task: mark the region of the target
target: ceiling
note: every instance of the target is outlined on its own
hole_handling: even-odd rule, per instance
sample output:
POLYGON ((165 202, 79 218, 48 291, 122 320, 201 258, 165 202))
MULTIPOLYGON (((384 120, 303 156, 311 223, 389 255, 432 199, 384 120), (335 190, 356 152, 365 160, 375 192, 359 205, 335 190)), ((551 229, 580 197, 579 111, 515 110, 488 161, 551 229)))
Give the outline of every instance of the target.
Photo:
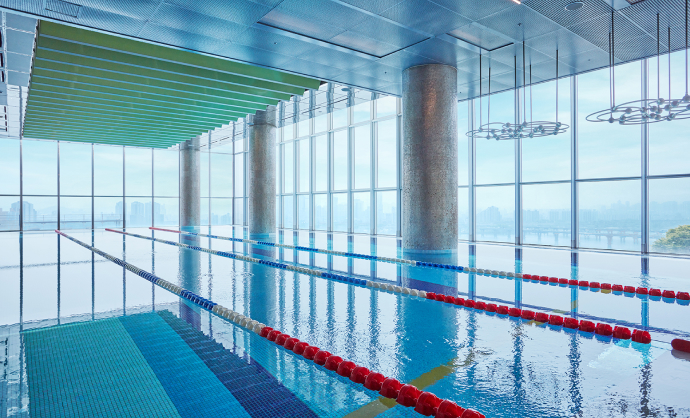
POLYGON ((304 93, 305 89, 317 89, 321 83, 314 79, 247 64, 123 38, 42 20, 38 27, 36 45, 23 130, 23 136, 32 138, 167 148, 265 108, 304 93))
MULTIPOLYGON (((536 82, 552 79, 556 73, 556 48, 559 52, 559 75, 565 76, 608 66, 608 35, 610 30, 612 3, 615 9, 615 55, 617 63, 640 59, 656 53, 656 12, 661 14, 662 35, 671 25, 673 37, 671 44, 674 50, 684 48, 684 0, 644 0, 633 5, 624 0, 583 0, 583 7, 573 12, 564 8, 574 0, 525 0, 520 4, 507 0, 236 0, 228 1, 194 0, 0 0, 0 7, 36 16, 195 51, 388 94, 401 95, 401 74, 403 69, 418 64, 441 63, 458 67, 458 100, 474 97, 479 93, 479 52, 483 56, 485 68, 492 67, 492 92, 512 88, 515 82, 514 60, 517 55, 520 68, 524 41, 526 65, 532 65, 532 78, 536 82)), ((668 51, 666 37, 662 36, 661 53, 668 51)))

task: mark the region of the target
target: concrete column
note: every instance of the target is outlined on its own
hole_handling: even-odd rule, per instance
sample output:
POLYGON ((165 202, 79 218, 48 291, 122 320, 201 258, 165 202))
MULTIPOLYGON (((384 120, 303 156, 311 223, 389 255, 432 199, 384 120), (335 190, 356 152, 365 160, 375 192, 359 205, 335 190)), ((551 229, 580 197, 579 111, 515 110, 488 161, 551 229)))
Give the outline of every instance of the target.
POLYGON ((201 187, 200 178, 200 138, 198 137, 185 142, 181 145, 180 152, 180 201, 179 205, 180 209, 180 226, 182 230, 193 230, 200 226, 200 191, 201 187))
POLYGON ((277 122, 275 106, 268 106, 266 111, 257 111, 255 115, 249 115, 247 183, 248 209, 248 224, 250 237, 259 238, 267 238, 275 235, 276 223, 276 142, 277 122))
POLYGON ((457 204, 458 194, 457 69, 451 66, 435 64, 410 67, 402 72, 403 97, 403 146, 402 169, 403 173, 402 206, 402 237, 404 251, 437 254, 453 253, 457 250, 458 238, 458 211, 457 204))

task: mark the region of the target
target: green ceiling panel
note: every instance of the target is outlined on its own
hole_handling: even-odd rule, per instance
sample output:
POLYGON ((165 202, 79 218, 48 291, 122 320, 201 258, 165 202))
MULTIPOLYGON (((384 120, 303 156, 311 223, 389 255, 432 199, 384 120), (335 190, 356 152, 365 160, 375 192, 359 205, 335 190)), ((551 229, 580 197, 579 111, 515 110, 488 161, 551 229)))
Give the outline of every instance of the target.
POLYGON ((211 130, 228 124, 282 100, 289 100, 292 95, 302 95, 306 89, 316 89, 321 84, 318 80, 184 50, 176 49, 50 22, 41 21, 39 26, 23 131, 24 137, 70 141, 146 147, 168 148, 211 130))
POLYGON ((266 90, 255 87, 250 87, 224 83, 177 74, 128 66, 111 62, 101 61, 88 58, 76 57, 74 55, 62 54, 53 51, 37 50, 33 68, 60 71, 75 74, 88 75, 116 80, 121 80, 125 78, 133 79, 137 78, 150 81, 157 80, 163 88, 174 87, 180 88, 179 84, 186 86, 194 86, 223 91, 242 93, 253 96, 279 100, 290 100, 290 94, 266 90), (51 58, 43 58, 49 54, 51 58))
POLYGON ((193 52, 128 39, 49 22, 41 21, 40 33, 46 36, 70 41, 158 59, 160 60, 181 63, 214 70, 297 86, 307 89, 317 89, 320 83, 318 80, 228 60, 213 57, 193 52))
POLYGON ((171 103, 191 107, 197 107, 205 109, 217 109, 235 111, 243 113, 254 113, 258 109, 237 105, 232 105, 179 98, 175 98, 145 93, 112 88, 108 87, 85 84, 72 83, 60 80, 51 80, 47 83, 40 77, 34 77, 31 86, 33 91, 59 92, 71 94, 76 94, 68 90, 78 91, 81 94, 89 95, 97 93, 102 93, 104 98, 108 95, 123 98, 144 99, 163 103, 167 105, 171 103))
POLYGON ((40 38, 38 43, 37 58, 67 62, 77 65, 99 68, 106 68, 112 71, 119 71, 127 73, 137 73, 167 79, 166 73, 190 76, 185 79, 199 78, 193 84, 203 85, 210 81, 217 81, 223 83, 259 88, 265 90, 300 95, 304 93, 304 88, 296 87, 258 79, 230 74, 193 66, 158 60, 140 56, 68 42, 50 38, 40 38))
MULTIPOLYGON (((104 124, 116 126, 134 126, 149 129, 157 129, 160 127, 159 123, 140 119, 118 116, 106 113, 102 113, 98 114, 91 111, 69 111, 65 109, 53 109, 41 108, 33 106, 31 113, 27 114, 26 119, 29 120, 33 117, 48 119, 54 118, 58 120, 92 124, 104 124)), ((185 132, 197 130, 204 132, 219 127, 216 125, 209 125, 203 126, 187 125, 175 123, 166 123, 166 132, 185 132)))
POLYGON ((89 91, 80 91, 54 86, 34 86, 32 83, 31 90, 35 96, 48 97, 61 97, 67 99, 81 98, 99 103, 106 103, 118 106, 127 106, 129 105, 168 112, 169 111, 184 111, 199 112, 206 115, 224 118, 229 115, 237 117, 241 117, 249 113, 256 113, 254 112, 244 112, 231 109, 219 109, 211 107, 196 106, 192 105, 186 106, 175 101, 162 101, 125 97, 113 94, 96 93, 89 91))
POLYGON ((90 84, 98 86, 107 86, 127 90, 147 92, 157 94, 174 97, 197 97, 201 100, 210 101, 222 101, 226 100, 243 102, 243 105, 258 109, 265 109, 266 105, 276 104, 276 100, 268 98, 262 98, 238 93, 208 89, 193 86, 175 85, 168 85, 155 81, 151 82, 143 80, 147 84, 143 84, 133 81, 142 81, 138 79, 124 81, 112 80, 101 77, 93 77, 87 76, 34 68, 33 77, 38 77, 68 81, 69 82, 90 84))

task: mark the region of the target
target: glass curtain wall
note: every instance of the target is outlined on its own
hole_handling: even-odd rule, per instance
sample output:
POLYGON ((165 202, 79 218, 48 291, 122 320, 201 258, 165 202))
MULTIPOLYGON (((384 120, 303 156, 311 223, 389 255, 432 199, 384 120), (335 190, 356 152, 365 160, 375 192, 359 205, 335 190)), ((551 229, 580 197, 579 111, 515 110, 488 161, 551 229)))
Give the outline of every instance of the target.
POLYGON ((3 179, 0 185, 0 231, 33 230, 80 229, 115 227, 175 226, 179 224, 179 150, 170 150, 22 139, 1 139, 0 144, 0 175, 3 179))
MULTIPOLYGON (((489 141, 485 139, 468 139, 465 133, 478 126, 480 118, 479 99, 458 103, 459 175, 459 240, 470 240, 645 252, 690 253, 690 148, 683 146, 690 124, 690 120, 666 121, 645 126, 596 123, 585 120, 588 114, 609 107, 609 75, 608 68, 559 80, 558 103, 558 121, 569 124, 571 128, 565 134, 517 141, 489 141)), ((685 52, 681 51, 672 54, 661 58, 658 71, 655 59, 616 66, 616 103, 622 103, 647 97, 681 99, 685 93, 685 52), (669 94, 669 73, 672 90, 669 94)), ((534 98, 529 106, 530 90, 526 92, 527 112, 520 112, 526 119, 556 121, 556 96, 555 81, 533 85, 531 93, 534 98)), ((523 101, 522 92, 509 91, 492 95, 491 121, 514 122, 515 100, 523 101)), ((482 99, 481 115, 486 123, 488 102, 482 99)))
POLYGON ((277 139, 278 171, 278 194, 277 223, 280 228, 388 235, 398 235, 400 185, 399 181, 400 139, 400 99, 389 96, 378 96, 370 92, 350 90, 343 86, 325 84, 317 91, 311 91, 282 104, 281 115, 282 125, 277 139))

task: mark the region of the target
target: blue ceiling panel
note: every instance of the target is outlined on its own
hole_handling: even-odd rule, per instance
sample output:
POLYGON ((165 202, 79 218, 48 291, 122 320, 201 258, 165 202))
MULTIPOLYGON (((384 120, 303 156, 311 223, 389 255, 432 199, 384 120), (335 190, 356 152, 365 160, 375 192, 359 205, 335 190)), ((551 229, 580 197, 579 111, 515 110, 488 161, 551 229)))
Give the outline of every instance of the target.
POLYGON ((610 20, 611 7, 603 0, 587 0, 583 7, 573 11, 566 11, 565 6, 574 0, 524 0, 525 6, 531 8, 559 25, 567 28, 573 25, 588 21, 603 15, 609 16, 610 20))
POLYGON ((551 57, 555 57, 555 52, 558 48, 560 58, 563 57, 587 51, 596 48, 596 46, 566 29, 560 29, 558 31, 532 38, 526 42, 528 47, 551 57))
POLYGON ((6 27, 32 32, 34 32, 37 24, 37 19, 32 18, 11 13, 7 13, 6 16, 6 27))
MULTIPOLYGON (((609 33, 611 29, 611 14, 606 14, 588 21, 569 27, 568 29, 599 48, 605 51, 609 52, 609 33)), ((639 27, 617 13, 614 20, 614 35, 617 33, 622 36, 615 36, 616 43, 627 38, 638 38, 646 34, 639 27)))
POLYGON ((437 38, 432 38, 405 49, 406 51, 411 53, 429 58, 441 63, 454 66, 459 62, 476 56, 477 54, 466 49, 439 39, 437 38))
POLYGON ((411 53, 404 50, 402 50, 378 60, 381 64, 398 68, 402 70, 416 65, 431 64, 438 64, 439 62, 432 59, 411 53))
POLYGON ((394 21, 402 24, 433 35, 439 35, 470 23, 470 20, 458 14, 427 0, 406 0, 382 12, 381 15, 394 21))
POLYGON ((97 28, 110 32, 123 34, 131 36, 136 36, 142 30, 145 25, 146 21, 145 17, 138 18, 122 14, 114 13, 96 8, 88 7, 82 7, 77 18, 68 17, 52 12, 45 11, 46 16, 61 20, 97 28))
POLYGON ((517 7, 517 5, 511 1, 503 0, 481 0, 480 6, 476 0, 432 0, 433 2, 457 13, 471 20, 475 21, 512 7, 517 7))
MULTIPOLYGON (((481 70, 482 78, 486 78, 488 75, 488 70, 490 66, 492 70, 492 75, 495 75, 514 71, 514 66, 512 62, 510 66, 499 61, 494 60, 490 60, 488 56, 482 56, 482 68, 481 70)), ((479 63, 479 55, 466 60, 459 62, 457 66, 458 69, 468 73, 475 74, 477 80, 480 72, 479 63)))
POLYGON ((330 42, 340 45, 348 49, 361 52, 376 57, 381 57, 392 53, 400 49, 398 46, 376 40, 360 33, 349 30, 331 38, 330 42))
POLYGON ((174 45, 191 50, 208 52, 214 54, 219 54, 228 42, 220 40, 160 25, 149 21, 138 35, 142 38, 170 45, 174 45))
MULTIPOLYGON (((556 71, 555 60, 551 60, 541 63, 532 65, 532 76, 533 82, 538 82, 544 80, 550 80, 556 78, 556 71)), ((569 75, 574 73, 574 68, 565 63, 563 59, 559 59, 558 74, 559 78, 565 76, 569 75)), ((528 68, 527 79, 529 83, 529 69, 528 68)), ((562 86, 569 84, 566 82, 560 86, 562 86)))
POLYGON ((288 61, 295 58, 266 50, 238 44, 227 43, 219 53, 219 55, 226 56, 232 56, 237 60, 275 68, 279 68, 288 61))
POLYGON ((290 37, 284 36, 271 32, 265 31, 255 28, 249 28, 233 40, 234 43, 253 47, 279 53, 286 53, 291 56, 297 56, 315 48, 314 44, 298 40, 290 37))
POLYGON ((160 3, 160 1, 154 0, 69 0, 68 3, 76 4, 88 8, 104 12, 136 19, 142 19, 143 17, 152 15, 160 3))
POLYGON ((385 10, 399 3, 404 0, 332 0, 342 4, 348 4, 352 6, 372 13, 379 14, 385 10))
MULTIPOLYGON (((517 55, 518 65, 522 66, 523 47, 523 43, 517 43, 486 54, 491 58, 492 62, 499 62, 511 67, 514 67, 515 58, 517 55)), ((555 50, 553 50, 550 55, 542 53, 529 48, 529 44, 526 44, 524 49, 525 61, 528 66, 530 63, 534 64, 548 60, 552 54, 555 58, 555 50)))
POLYGON ((490 29, 505 35, 515 41, 518 42, 548 33, 559 30, 561 27, 532 9, 524 7, 512 7, 485 18, 478 21, 478 23, 490 29))
POLYGON ((8 52, 6 59, 6 67, 11 70, 29 73, 31 69, 32 55, 24 55, 8 52))
POLYGON ((198 13, 230 21, 245 26, 250 26, 271 10, 274 5, 267 5, 245 0, 217 1, 183 0, 167 0, 166 2, 194 11, 198 13))
POLYGON ((513 40, 494 32, 485 30, 485 28, 476 24, 469 24, 448 32, 448 34, 454 37, 465 41, 471 44, 487 50, 493 50, 511 43, 513 40))
POLYGON ((378 79, 379 78, 368 77, 362 74, 354 72, 344 72, 338 75, 338 80, 342 80, 344 83, 357 86, 369 90, 378 91, 382 91, 383 87, 391 84, 390 82, 378 79))
POLYGON ((574 68, 577 73, 589 71, 593 69, 600 68, 608 66, 609 60, 609 54, 599 49, 592 49, 583 53, 567 56, 559 59, 560 61, 573 68, 574 68))
POLYGON ((313 49, 297 57, 303 60, 310 61, 338 68, 349 71, 364 66, 369 66, 375 63, 373 60, 341 51, 325 47, 320 47, 318 46, 313 49))
POLYGON ((424 35, 375 17, 370 17, 360 24, 351 29, 373 39, 393 45, 401 49, 428 38, 424 35))
POLYGON ((19 86, 27 87, 29 85, 29 81, 30 75, 27 73, 23 73, 12 71, 7 71, 8 76, 7 83, 12 85, 19 86))
POLYGON ((275 9, 286 12, 300 17, 307 21, 314 20, 322 22, 334 22, 334 24, 345 29, 349 29, 361 23, 367 18, 367 14, 350 7, 326 0, 285 0, 275 9))
POLYGON ((171 4, 163 3, 154 14, 150 20, 159 25, 164 26, 209 37, 225 40, 230 40, 242 33, 247 27, 233 22, 197 13, 179 6, 171 4))
POLYGON ((6 29, 6 33, 5 33, 7 45, 7 50, 13 52, 26 55, 32 55, 33 48, 34 42, 34 34, 10 29, 6 29))
POLYGON ((368 77, 375 78, 391 83, 400 82, 400 69, 384 65, 379 62, 374 62, 360 67, 352 71, 368 77))
POLYGON ((274 9, 260 20, 261 23, 317 39, 325 41, 341 33, 345 32, 345 29, 331 22, 305 19, 304 17, 279 9, 274 9))
POLYGON ((343 73, 343 70, 341 69, 326 65, 304 60, 297 58, 293 58, 285 63, 279 68, 302 75, 313 76, 318 73, 318 77, 329 80, 336 80, 336 75, 343 73))

